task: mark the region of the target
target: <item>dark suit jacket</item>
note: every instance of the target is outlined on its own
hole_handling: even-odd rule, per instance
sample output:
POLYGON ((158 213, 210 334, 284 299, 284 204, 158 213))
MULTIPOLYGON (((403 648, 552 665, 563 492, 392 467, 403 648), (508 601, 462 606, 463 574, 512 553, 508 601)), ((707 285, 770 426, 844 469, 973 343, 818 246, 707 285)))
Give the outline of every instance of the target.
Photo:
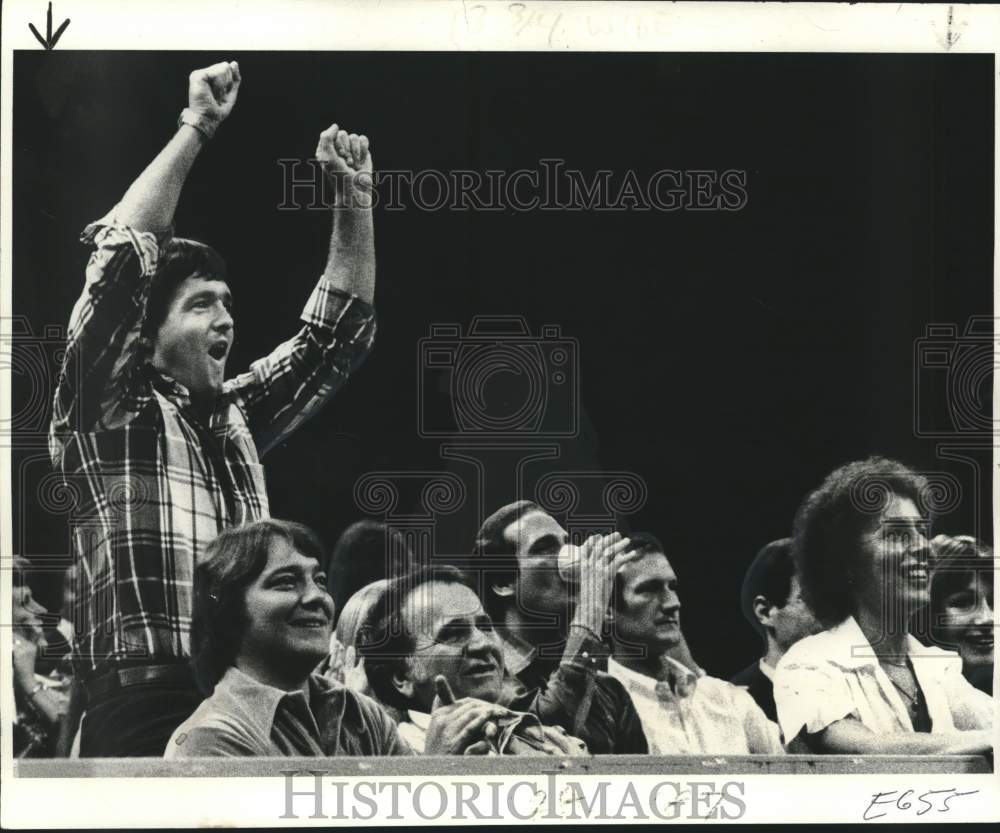
POLYGON ((777 722, 776 708, 774 699, 772 682, 760 669, 759 662, 755 661, 752 665, 732 677, 730 683, 747 688, 748 692, 771 721, 777 722))

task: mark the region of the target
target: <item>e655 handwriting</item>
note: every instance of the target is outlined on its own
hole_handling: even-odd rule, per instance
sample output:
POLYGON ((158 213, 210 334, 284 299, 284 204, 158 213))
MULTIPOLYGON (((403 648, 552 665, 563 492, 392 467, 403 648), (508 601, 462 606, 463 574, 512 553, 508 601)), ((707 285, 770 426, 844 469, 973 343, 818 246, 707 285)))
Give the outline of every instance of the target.
POLYGON ((867 821, 886 816, 890 810, 905 811, 912 811, 919 817, 933 810, 941 814, 955 808, 949 802, 962 796, 968 796, 979 792, 980 790, 958 791, 954 788, 947 789, 925 790, 919 794, 914 790, 878 792, 874 794, 870 803, 863 812, 863 820, 867 821), (886 807, 886 812, 874 812, 879 808, 886 807))

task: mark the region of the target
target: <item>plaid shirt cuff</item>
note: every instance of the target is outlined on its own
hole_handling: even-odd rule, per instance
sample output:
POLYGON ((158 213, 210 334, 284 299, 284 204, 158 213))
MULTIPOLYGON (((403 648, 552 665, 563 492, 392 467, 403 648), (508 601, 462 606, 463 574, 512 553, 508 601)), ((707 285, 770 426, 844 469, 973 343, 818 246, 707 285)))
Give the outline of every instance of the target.
POLYGON ((374 307, 357 296, 335 287, 326 278, 321 278, 313 290, 304 307, 301 318, 305 324, 326 329, 352 330, 359 335, 367 328, 375 316, 374 307))

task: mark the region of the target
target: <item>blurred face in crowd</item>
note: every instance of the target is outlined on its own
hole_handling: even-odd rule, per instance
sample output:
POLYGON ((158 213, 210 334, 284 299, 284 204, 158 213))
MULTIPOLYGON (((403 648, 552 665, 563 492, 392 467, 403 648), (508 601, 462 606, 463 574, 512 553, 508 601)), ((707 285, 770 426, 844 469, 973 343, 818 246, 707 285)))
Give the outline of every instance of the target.
POLYGON ((499 641, 476 593, 464 584, 431 581, 418 586, 407 595, 402 608, 403 625, 414 641, 414 650, 408 661, 408 672, 393 681, 396 686, 419 710, 430 712, 435 696, 435 677, 442 674, 447 680, 456 698, 473 697, 494 703, 499 700, 504 673, 504 664, 499 641))
POLYGON ((857 567, 852 578, 859 607, 876 612, 881 610, 885 599, 905 616, 929 602, 929 565, 931 550, 926 534, 926 521, 911 499, 893 496, 882 513, 879 521, 871 531, 862 537, 857 567))
POLYGON ((620 602, 615 612, 614 623, 615 638, 620 641, 645 646, 649 657, 659 656, 681 642, 680 617, 680 603, 677 578, 665 554, 652 552, 622 566, 618 576, 622 592, 620 602))
POLYGON ((202 399, 216 396, 221 390, 224 379, 226 363, 234 336, 234 322, 231 314, 233 298, 225 281, 192 276, 185 279, 176 290, 155 340, 153 360, 154 366, 185 386, 193 398, 202 399))
POLYGON ((42 618, 47 612, 46 608, 33 598, 30 586, 22 581, 16 572, 13 587, 13 599, 12 620, 15 634, 26 638, 42 647, 46 645, 43 629, 43 622, 42 618))
POLYGON ((963 659, 963 667, 989 665, 993 663, 994 649, 994 596, 992 571, 971 574, 965 587, 958 588, 944 597, 936 614, 942 618, 939 632, 943 641, 957 650, 963 659))
POLYGON ((531 613, 542 613, 564 615, 570 605, 569 588, 560 576, 558 570, 558 554, 563 545, 569 542, 569 535, 551 516, 541 510, 534 510, 526 513, 508 526, 504 533, 504 538, 509 545, 513 546, 517 555, 519 570, 517 593, 517 603, 521 610, 531 613))
POLYGON ((326 578, 318 561, 297 551, 291 542, 280 536, 273 536, 267 561, 261 574, 248 586, 245 596, 246 626, 235 665, 249 673, 256 671, 273 671, 280 677, 286 673, 307 673, 328 654, 334 611, 333 601, 326 589, 326 578))
POLYGON ((822 628, 803 599, 798 575, 794 575, 791 580, 789 594, 783 607, 770 606, 763 621, 764 626, 773 629, 774 639, 781 651, 786 651, 794 644, 806 636, 819 632, 822 628))

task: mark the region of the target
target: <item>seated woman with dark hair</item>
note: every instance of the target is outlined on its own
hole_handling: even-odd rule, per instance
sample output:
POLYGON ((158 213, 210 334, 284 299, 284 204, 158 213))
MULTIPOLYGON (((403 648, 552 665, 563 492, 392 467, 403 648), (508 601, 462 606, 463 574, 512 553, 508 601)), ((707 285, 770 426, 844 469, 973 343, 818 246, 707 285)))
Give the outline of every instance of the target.
POLYGON ((192 657, 198 685, 208 697, 173 734, 164 753, 167 758, 219 756, 271 756, 410 755, 413 751, 399 738, 395 724, 374 701, 312 672, 328 653, 334 610, 322 570, 322 548, 314 534, 302 525, 271 519, 224 531, 210 544, 195 571, 192 632, 192 657))
POLYGON ((961 659, 954 653, 923 645, 908 632, 913 613, 929 602, 930 547, 926 534, 926 517, 918 507, 928 492, 926 480, 894 460, 873 458, 839 467, 802 504, 795 519, 794 552, 807 602, 828 630, 796 642, 782 658, 775 672, 774 693, 779 722, 790 751, 855 754, 973 754, 992 750, 993 699, 970 685, 961 673, 961 659))
POLYGON ((991 695, 993 691, 994 651, 994 566, 992 550, 971 536, 953 536, 937 535, 932 542, 936 558, 931 580, 930 599, 930 634, 934 644, 956 650, 962 659, 962 671, 967 680, 979 689, 991 695))

